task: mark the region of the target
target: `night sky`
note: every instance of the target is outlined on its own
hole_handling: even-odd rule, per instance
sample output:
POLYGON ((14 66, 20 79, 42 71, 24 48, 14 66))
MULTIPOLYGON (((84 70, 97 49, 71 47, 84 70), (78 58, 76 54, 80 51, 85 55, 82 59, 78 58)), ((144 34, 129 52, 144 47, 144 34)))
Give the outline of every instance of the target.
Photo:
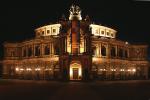
MULTIPOLYGON (((105 1, 107 0, 76 0, 76 3, 79 5, 82 10, 82 18, 85 18, 86 15, 89 15, 91 19, 94 23, 99 24, 113 28, 118 31, 117 37, 122 40, 124 41, 128 41, 131 43, 140 44, 138 43, 146 44, 150 45, 150 2, 134 1, 127 1, 119 0, 120 2, 113 0, 105 1)), ((58 22, 59 19, 64 13, 67 19, 69 15, 69 9, 72 4, 75 0, 41 0, 39 3, 39 0, 13 0, 9 1, 5 0, 5 2, 0 1, 0 42, 1 46, 4 41, 19 41, 32 38, 34 37, 34 29, 47 24, 58 22)), ((0 49, 1 50, 1 54, 0 55, 2 55, 2 45, 0 49)))

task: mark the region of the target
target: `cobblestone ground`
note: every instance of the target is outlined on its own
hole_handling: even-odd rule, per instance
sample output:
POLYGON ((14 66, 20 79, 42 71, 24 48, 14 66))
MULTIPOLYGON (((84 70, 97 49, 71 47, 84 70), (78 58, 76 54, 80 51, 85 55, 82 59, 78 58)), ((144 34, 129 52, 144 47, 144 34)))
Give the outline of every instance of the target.
POLYGON ((67 82, 47 81, 40 81, 22 80, 0 80, 0 100, 150 100, 150 80, 144 81, 146 80, 135 81, 137 80, 129 81, 106 81, 86 82, 67 82))

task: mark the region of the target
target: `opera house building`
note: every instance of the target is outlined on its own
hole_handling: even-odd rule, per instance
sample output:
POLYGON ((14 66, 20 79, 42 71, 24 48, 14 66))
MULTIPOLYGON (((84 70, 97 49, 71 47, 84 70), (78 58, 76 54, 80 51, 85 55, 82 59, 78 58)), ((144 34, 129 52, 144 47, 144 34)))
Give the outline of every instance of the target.
POLYGON ((61 17, 57 23, 48 25, 42 26, 36 29, 35 30, 35 37, 29 40, 25 40, 20 42, 3 42, 4 48, 4 57, 2 62, 3 70, 3 78, 10 79, 21 79, 42 80, 125 80, 144 79, 148 79, 149 62, 148 59, 148 45, 137 45, 131 44, 126 41, 122 41, 116 38, 117 31, 111 28, 101 25, 93 24, 88 16, 83 19, 81 15, 81 11, 79 7, 80 6, 72 5, 69 11, 70 13, 69 18, 61 17))

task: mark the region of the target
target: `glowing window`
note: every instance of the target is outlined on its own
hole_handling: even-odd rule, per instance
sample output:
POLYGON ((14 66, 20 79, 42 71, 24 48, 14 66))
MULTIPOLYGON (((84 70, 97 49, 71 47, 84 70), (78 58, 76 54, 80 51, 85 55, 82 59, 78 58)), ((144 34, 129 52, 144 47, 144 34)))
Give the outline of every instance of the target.
POLYGON ((104 31, 101 31, 101 34, 104 34, 104 31))
POLYGON ((112 37, 115 37, 113 36, 115 35, 111 34, 112 37))
POLYGON ((50 32, 50 30, 47 30, 47 34, 51 33, 50 32))
POLYGON ((109 31, 108 33, 107 31, 107 35, 110 35, 109 31))
POLYGON ((95 33, 98 34, 98 29, 97 30, 96 28, 95 33))
POLYGON ((44 31, 42 31, 42 35, 44 35, 44 31))
POLYGON ((56 29, 53 29, 53 33, 56 33, 56 29))

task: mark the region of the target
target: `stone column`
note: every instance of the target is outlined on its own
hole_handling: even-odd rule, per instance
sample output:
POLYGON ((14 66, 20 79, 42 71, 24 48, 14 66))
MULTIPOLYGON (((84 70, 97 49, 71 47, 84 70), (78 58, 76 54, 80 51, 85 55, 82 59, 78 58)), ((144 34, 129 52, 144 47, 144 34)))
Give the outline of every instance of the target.
POLYGON ((22 47, 21 51, 22 49, 22 53, 21 53, 23 58, 24 54, 24 47, 22 47))
POLYGON ((128 58, 130 58, 129 51, 129 47, 127 50, 127 54, 128 58))
POLYGON ((65 52, 67 52, 67 37, 65 37, 65 52))
POLYGON ((33 58, 35 55, 35 44, 33 44, 33 58))
POLYGON ((84 52, 86 52, 86 39, 84 35, 84 52))
POLYGON ((100 47, 99 51, 100 57, 102 57, 101 50, 101 48, 102 44, 100 42, 99 47, 100 47))
POLYGON ((110 50, 109 49, 109 45, 107 43, 106 52, 106 57, 109 58, 110 57, 109 53, 110 54, 109 52, 110 50))
POLYGON ((44 50, 44 44, 42 42, 41 47, 41 56, 44 56, 45 51, 44 50))
POLYGON ((116 58, 118 55, 118 49, 116 45, 115 48, 116 49, 115 52, 116 58))
POLYGON ((99 56, 99 45, 97 45, 96 48, 96 56, 100 57, 99 56))
POLYGON ((116 46, 116 56, 118 59, 118 46, 116 46))
POLYGON ((34 57, 34 45, 32 43, 32 57, 34 57))
POLYGON ((54 56, 54 44, 52 42, 52 53, 54 56))
POLYGON ((41 43, 40 46, 40 56, 44 55, 43 54, 43 50, 41 49, 43 49, 43 45, 41 43))
POLYGON ((26 46, 25 50, 26 48, 26 57, 28 57, 28 46, 26 46))
POLYGON ((52 44, 51 46, 52 43, 50 41, 49 46, 50 50, 49 48, 50 51, 50 56, 52 53, 52 44))
POLYGON ((122 51, 123 49, 123 58, 125 58, 125 50, 126 50, 123 46, 122 51))

